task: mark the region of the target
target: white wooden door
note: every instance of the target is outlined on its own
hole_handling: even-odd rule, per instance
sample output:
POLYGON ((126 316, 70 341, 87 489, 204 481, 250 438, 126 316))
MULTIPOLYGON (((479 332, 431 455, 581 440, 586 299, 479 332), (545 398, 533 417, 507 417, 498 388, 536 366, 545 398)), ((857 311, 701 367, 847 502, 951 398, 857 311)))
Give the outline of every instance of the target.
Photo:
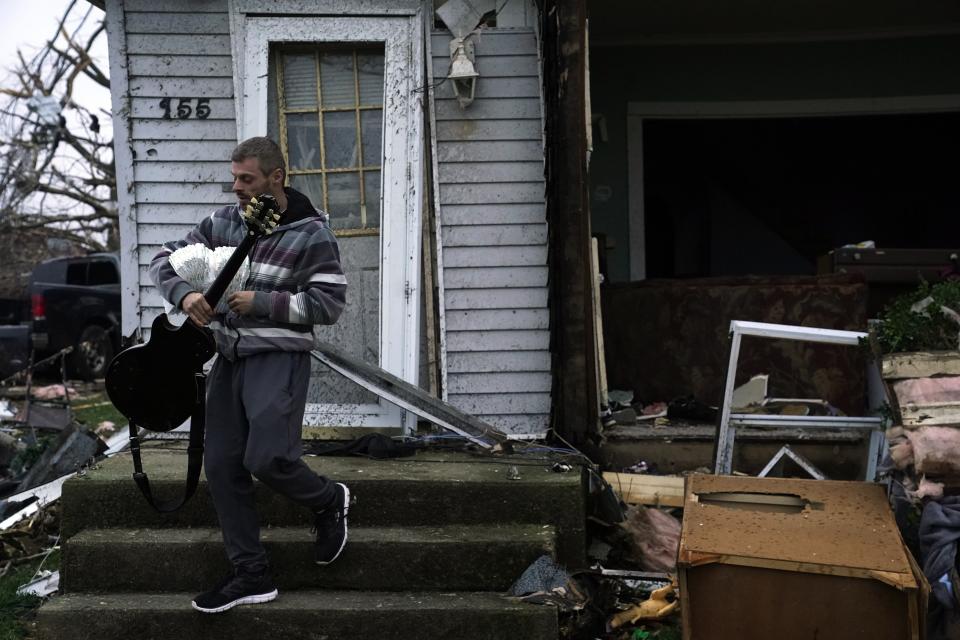
MULTIPOLYGON (((291 185, 308 195, 317 207, 325 209, 337 234, 348 283, 348 304, 337 326, 317 328, 317 336, 410 382, 417 382, 419 356, 421 125, 421 26, 419 17, 272 17, 242 16, 234 18, 234 49, 237 66, 238 139, 269 134, 280 142, 287 158, 291 185)), ((413 427, 411 416, 318 365, 313 374, 304 424, 327 427, 413 427)))

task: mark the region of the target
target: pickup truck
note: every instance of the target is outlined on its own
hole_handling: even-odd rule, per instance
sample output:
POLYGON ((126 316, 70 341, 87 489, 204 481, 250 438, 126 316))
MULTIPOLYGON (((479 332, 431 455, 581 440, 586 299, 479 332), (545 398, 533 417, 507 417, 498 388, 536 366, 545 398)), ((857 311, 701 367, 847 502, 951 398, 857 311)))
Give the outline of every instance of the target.
POLYGON ((27 367, 29 362, 30 340, 29 326, 25 324, 0 324, 0 379, 4 379, 27 367))
POLYGON ((120 346, 121 309, 119 256, 115 253, 96 253, 81 257, 59 258, 42 262, 33 269, 28 287, 33 345, 35 361, 69 346, 75 347, 69 360, 72 374, 87 380, 103 377, 110 360, 120 346))
MULTIPOLYGON (((7 297, 0 296, 0 380, 4 379, 26 367, 29 362, 30 344, 28 314, 28 305, 22 297, 7 297)), ((8 288, 4 293, 9 296, 13 293, 8 288)))

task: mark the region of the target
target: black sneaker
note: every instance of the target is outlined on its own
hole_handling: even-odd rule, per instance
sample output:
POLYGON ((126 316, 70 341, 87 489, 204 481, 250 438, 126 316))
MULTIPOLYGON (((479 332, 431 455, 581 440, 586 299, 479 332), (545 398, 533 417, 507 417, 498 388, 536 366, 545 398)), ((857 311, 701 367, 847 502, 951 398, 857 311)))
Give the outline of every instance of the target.
POLYGON ((319 565, 328 565, 338 558, 346 544, 348 536, 348 527, 347 520, 350 498, 350 491, 343 483, 337 483, 334 488, 336 493, 336 497, 333 505, 325 510, 317 513, 314 528, 316 534, 315 551, 315 562, 319 565))
POLYGON ((279 593, 271 580, 268 569, 258 575, 239 570, 229 574, 212 590, 199 595, 192 601, 193 608, 204 613, 218 613, 239 605, 262 603, 274 600, 279 593))

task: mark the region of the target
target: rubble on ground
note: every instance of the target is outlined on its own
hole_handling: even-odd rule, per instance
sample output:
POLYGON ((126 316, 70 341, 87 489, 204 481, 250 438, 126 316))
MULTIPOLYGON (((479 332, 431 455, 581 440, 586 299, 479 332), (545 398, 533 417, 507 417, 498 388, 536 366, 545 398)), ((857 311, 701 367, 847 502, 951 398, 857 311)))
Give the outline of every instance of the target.
POLYGON ((29 563, 40 565, 32 578, 18 588, 17 593, 45 597, 59 589, 59 570, 43 567, 51 554, 60 548, 60 531, 59 500, 64 481, 83 471, 112 446, 116 451, 126 432, 107 420, 94 426, 77 422, 75 410, 110 404, 103 401, 104 392, 102 382, 63 381, 38 385, 31 369, 27 369, 0 383, 0 578, 16 567, 29 563))

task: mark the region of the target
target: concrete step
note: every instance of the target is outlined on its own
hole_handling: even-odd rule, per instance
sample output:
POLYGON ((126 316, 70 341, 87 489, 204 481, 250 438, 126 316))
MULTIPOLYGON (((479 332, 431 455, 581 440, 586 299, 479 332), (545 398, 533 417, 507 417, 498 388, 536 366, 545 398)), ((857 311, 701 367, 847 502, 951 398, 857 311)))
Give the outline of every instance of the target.
MULTIPOLYGON (((347 548, 335 563, 323 567, 313 564, 313 535, 305 527, 264 529, 261 534, 271 560, 274 579, 280 589, 349 589, 387 591, 505 591, 537 557, 553 551, 554 531, 551 525, 451 525, 440 527, 395 527, 351 528, 347 548)), ((200 590, 217 582, 228 570, 219 530, 211 528, 177 529, 87 529, 65 542, 62 559, 61 588, 67 592, 90 592, 183 591, 200 590)))
POLYGON ((191 609, 192 593, 165 594, 144 593, 56 596, 42 606, 33 625, 32 636, 42 640, 103 640, 109 638, 200 640, 262 640, 266 638, 335 638, 339 640, 408 640, 412 638, 419 640, 501 640, 505 638, 522 638, 526 640, 555 640, 558 634, 556 610, 551 607, 514 602, 493 593, 405 593, 310 591, 281 592, 277 600, 267 604, 238 607, 222 614, 201 614, 191 609))
MULTIPOLYGON (((558 559, 571 568, 584 565, 585 496, 583 479, 579 468, 565 474, 552 472, 548 463, 525 455, 504 458, 425 451, 412 458, 378 461, 354 457, 307 457, 303 459, 318 472, 348 484, 356 501, 350 512, 352 526, 426 526, 431 525, 513 523, 550 524, 556 528, 558 559), (515 466, 520 479, 510 471, 515 466)), ((66 482, 61 500, 64 538, 86 528, 216 527, 216 518, 204 480, 193 498, 183 509, 168 515, 157 514, 147 504, 131 479, 132 461, 128 454, 110 458, 83 476, 66 482)), ((183 491, 186 468, 186 452, 147 448, 144 452, 144 466, 156 494, 162 497, 179 495, 183 491)), ((258 511, 265 526, 309 526, 309 511, 257 483, 258 511)))

